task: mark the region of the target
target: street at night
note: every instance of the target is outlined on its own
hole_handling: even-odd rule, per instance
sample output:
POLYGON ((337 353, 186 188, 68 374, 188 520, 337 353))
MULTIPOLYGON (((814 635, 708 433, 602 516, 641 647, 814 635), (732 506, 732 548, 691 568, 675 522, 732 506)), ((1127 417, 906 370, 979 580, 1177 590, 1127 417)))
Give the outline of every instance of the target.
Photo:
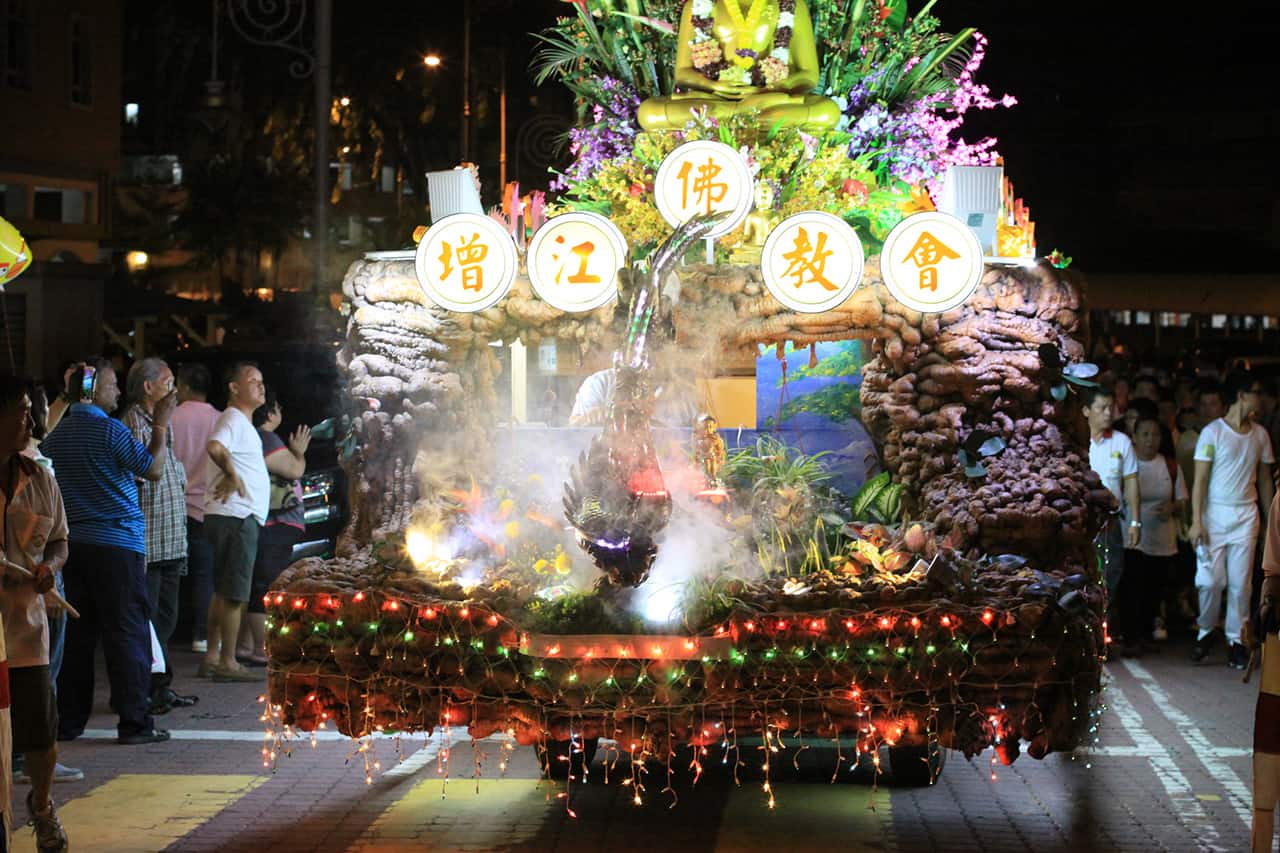
MULTIPOLYGON (((842 771, 834 784, 835 750, 796 757, 792 746, 775 756, 777 806, 768 810, 756 748, 744 747, 737 785, 715 749, 703 778, 692 786, 686 749, 673 760, 673 793, 666 792, 665 766, 648 768, 642 806, 635 806, 625 756, 606 772, 604 746, 585 786, 573 784, 570 804, 557 797, 565 786, 542 780, 532 748, 518 748, 500 773, 501 737, 475 743, 463 731, 450 732, 446 782, 443 731, 430 739, 407 737, 375 740, 375 753, 383 768, 367 784, 363 760, 348 742, 324 736, 313 748, 305 738, 269 772, 262 767, 261 707, 253 685, 215 685, 179 678, 180 689, 200 692, 201 704, 169 716, 174 742, 127 752, 116 746, 103 695, 85 738, 64 748, 63 760, 85 770, 86 781, 60 786, 63 822, 74 836, 98 833, 92 849, 106 853, 141 850, 202 851, 271 850, 280 853, 425 850, 648 850, 659 826, 664 849, 675 851, 821 851, 835 849, 892 851, 1241 850, 1248 845, 1253 684, 1242 685, 1239 672, 1220 665, 1192 667, 1183 642, 1159 654, 1110 666, 1098 746, 1038 762, 1025 756, 1010 766, 951 752, 936 786, 899 788, 886 776, 874 787, 870 773, 842 771), (473 767, 482 752, 479 782, 473 767)), ((182 671, 195 668, 194 656, 182 654, 182 671)), ((35 849, 19 836, 14 850, 35 849)))
POLYGON ((0 463, 0 853, 483 851, 1275 851, 1280 792, 1280 138, 1271 89, 1278 17, 1258 0, 1224 9, 960 0, 4 0, 0 19, 0 463))

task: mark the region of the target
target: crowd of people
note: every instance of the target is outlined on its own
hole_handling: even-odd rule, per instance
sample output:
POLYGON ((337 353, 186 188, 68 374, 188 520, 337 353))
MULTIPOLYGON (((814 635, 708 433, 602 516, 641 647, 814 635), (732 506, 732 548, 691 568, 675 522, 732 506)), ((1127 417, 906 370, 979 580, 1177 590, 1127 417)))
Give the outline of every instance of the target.
POLYGON ((1276 383, 1261 380, 1243 369, 1219 376, 1173 377, 1149 371, 1103 373, 1097 386, 1081 389, 1082 414, 1089 428, 1089 463, 1120 506, 1098 537, 1098 550, 1109 595, 1108 625, 1115 640, 1110 651, 1126 657, 1152 652, 1176 632, 1195 633, 1190 660, 1202 664, 1223 644, 1228 665, 1244 670, 1250 658, 1242 626, 1259 601, 1263 585, 1278 584, 1264 569, 1259 541, 1275 500, 1275 455, 1280 433, 1280 413, 1276 383))
POLYGON ((222 413, 209 404, 212 376, 203 364, 184 365, 176 374, 162 358, 145 358, 129 367, 122 392, 116 366, 102 358, 68 366, 60 391, 50 403, 41 384, 0 375, 0 508, 3 512, 3 583, 0 594, 0 799, 3 808, 0 848, 9 828, 9 784, 30 784, 25 804, 39 851, 66 851, 69 842, 55 811, 51 788, 56 782, 83 780, 84 772, 58 763, 57 743, 82 736, 93 711, 96 650, 102 645, 120 745, 150 744, 169 740, 169 732, 156 726, 156 717, 198 703, 198 697, 175 692, 169 647, 181 609, 191 608, 194 651, 205 654, 196 675, 224 682, 261 681, 266 660, 262 595, 288 563, 304 527, 301 484, 311 433, 302 426, 285 441, 275 434, 284 414, 256 364, 237 362, 225 376, 228 405, 222 413), (189 575, 190 602, 181 601, 182 577, 189 575))

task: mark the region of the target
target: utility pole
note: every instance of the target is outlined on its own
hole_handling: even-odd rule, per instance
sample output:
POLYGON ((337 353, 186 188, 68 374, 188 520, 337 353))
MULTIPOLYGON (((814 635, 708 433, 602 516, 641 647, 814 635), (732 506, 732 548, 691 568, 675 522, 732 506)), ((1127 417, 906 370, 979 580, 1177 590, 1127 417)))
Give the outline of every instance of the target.
POLYGON ((504 34, 501 46, 500 61, 500 150, 499 154, 500 192, 504 194, 507 184, 507 94, 506 39, 504 34))
MULTIPOLYGON (((314 75, 314 137, 313 166, 314 174, 312 240, 313 264, 313 285, 317 294, 325 293, 327 286, 327 267, 329 175, 329 119, 332 100, 331 89, 332 54, 332 0, 314 0, 315 23, 314 30, 315 43, 310 50, 305 45, 304 27, 308 4, 265 0, 227 0, 227 12, 233 28, 247 41, 255 45, 285 49, 297 56, 289 65, 290 75, 299 80, 314 75)), ((218 12, 218 3, 214 0, 215 34, 215 52, 218 12)))
POLYGON ((471 0, 464 0, 463 5, 464 31, 463 56, 463 110, 461 126, 461 160, 466 163, 470 158, 471 85, 470 81, 471 65, 470 55, 471 49, 471 0))
POLYGON ((313 227, 312 239, 313 259, 313 287, 317 295, 327 293, 328 206, 329 200, 329 131, 331 102, 332 30, 332 0, 316 0, 316 65, 314 76, 315 144, 314 150, 313 227))

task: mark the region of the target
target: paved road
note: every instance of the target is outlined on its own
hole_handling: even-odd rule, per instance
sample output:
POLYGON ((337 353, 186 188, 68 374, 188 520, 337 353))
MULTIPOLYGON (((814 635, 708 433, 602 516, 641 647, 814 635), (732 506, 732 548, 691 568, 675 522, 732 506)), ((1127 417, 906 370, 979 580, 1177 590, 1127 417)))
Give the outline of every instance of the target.
MULTIPOLYGON (((539 781, 532 749, 511 752, 505 774, 498 773, 503 744, 492 740, 473 745, 463 733, 377 742, 371 758, 337 737, 300 744, 265 771, 259 687, 194 681, 195 655, 179 654, 179 691, 201 694, 200 705, 162 718, 176 735, 168 745, 118 747, 102 689, 90 732, 63 748, 63 762, 85 769, 85 782, 57 786, 56 795, 75 850, 84 851, 262 851, 268 853, 424 850, 706 851, 1125 850, 1243 850, 1249 842, 1252 716, 1257 687, 1222 664, 1191 667, 1183 647, 1112 665, 1097 749, 1038 761, 1025 756, 1010 768, 951 752, 938 785, 920 790, 873 784, 869 774, 846 772, 832 785, 833 757, 807 753, 794 771, 792 756, 774 757, 776 808, 770 811, 759 772, 742 771, 737 786, 727 768, 712 762, 695 788, 677 766, 670 792, 664 767, 650 769, 637 807, 625 761, 608 771, 597 761, 590 782, 569 792, 539 781), (382 763, 368 783, 364 759, 382 763)), ((29 829, 18 829, 13 849, 34 850, 29 829)), ((21 786, 14 795, 17 820, 25 818, 21 786)))

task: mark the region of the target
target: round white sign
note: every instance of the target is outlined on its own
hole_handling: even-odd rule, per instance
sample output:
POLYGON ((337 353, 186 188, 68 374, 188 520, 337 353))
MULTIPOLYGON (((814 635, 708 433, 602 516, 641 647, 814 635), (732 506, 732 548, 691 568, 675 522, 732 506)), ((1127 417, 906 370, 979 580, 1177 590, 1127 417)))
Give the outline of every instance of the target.
POLYGON ((469 213, 459 213, 441 219, 424 234, 417 247, 415 262, 417 278, 425 294, 438 305, 449 310, 466 313, 481 311, 495 304, 509 292, 517 274, 518 258, 516 247, 510 235, 499 223, 487 216, 469 213))
POLYGON ((864 262, 864 250, 856 232, 839 217, 825 212, 807 211, 789 217, 773 228, 762 249, 760 267, 768 290, 779 302, 794 311, 806 313, 821 313, 842 304, 861 284, 864 262))
POLYGON ((707 236, 722 236, 737 227, 748 214, 753 203, 753 180, 750 169, 741 155, 728 145, 710 140, 697 140, 680 145, 661 163, 655 179, 654 192, 657 208, 667 223, 676 228, 696 215, 724 212, 732 214, 707 236))
POLYGON ((554 217, 541 226, 531 240, 526 257, 528 272, 534 292, 544 301, 556 309, 571 313, 587 312, 601 306, 616 298, 619 269, 627 264, 627 242, 618 227, 604 216, 589 212, 569 212, 554 217))
POLYGON ((914 214, 900 222, 886 238, 880 257, 882 277, 892 297, 909 308, 924 313, 940 313, 958 306, 974 292, 984 273, 983 254, 977 235, 959 219, 947 214, 932 211, 914 214))

